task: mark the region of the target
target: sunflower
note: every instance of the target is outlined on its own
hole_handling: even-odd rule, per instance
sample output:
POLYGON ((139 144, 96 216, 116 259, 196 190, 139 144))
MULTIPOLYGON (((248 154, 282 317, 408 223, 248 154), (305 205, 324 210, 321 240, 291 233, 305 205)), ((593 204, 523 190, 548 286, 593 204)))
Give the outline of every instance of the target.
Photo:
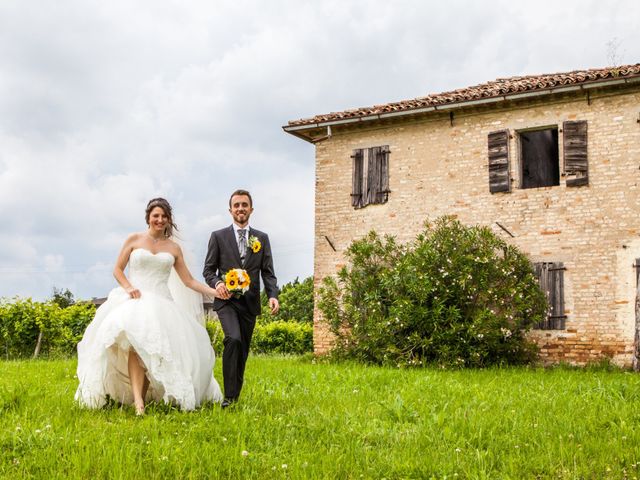
POLYGON ((258 253, 260 250, 262 245, 261 244, 257 237, 253 236, 252 235, 249 239, 249 245, 251 248, 253 253, 258 253))
POLYGON ((229 271, 228 271, 226 275, 225 276, 225 283, 227 288, 231 291, 237 289, 239 285, 239 279, 238 272, 234 269, 229 271))
POLYGON ((223 278, 226 286, 229 291, 237 298, 244 294, 249 288, 250 283, 250 278, 248 274, 244 269, 232 269, 227 271, 223 278))

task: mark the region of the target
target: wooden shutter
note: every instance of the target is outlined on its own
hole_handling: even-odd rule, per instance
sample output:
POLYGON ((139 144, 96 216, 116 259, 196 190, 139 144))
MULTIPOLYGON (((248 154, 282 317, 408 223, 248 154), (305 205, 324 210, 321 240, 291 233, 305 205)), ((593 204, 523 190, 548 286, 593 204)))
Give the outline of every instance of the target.
POLYGON ((385 203, 388 199, 389 188, 388 181, 389 172, 388 155, 389 153, 388 146, 372 147, 369 153, 370 163, 370 173, 373 172, 369 186, 371 194, 368 203, 385 203))
POLYGON ((534 265, 535 269, 535 273, 538 279, 541 289, 547 297, 548 307, 547 318, 538 324, 535 328, 542 329, 564 329, 566 316, 564 312, 564 272, 565 268, 562 262, 541 262, 534 265))
POLYGON ((356 208, 361 208, 369 204, 384 203, 388 200, 389 186, 389 151, 388 146, 382 146, 365 149, 356 149, 352 156, 353 160, 352 197, 352 206, 356 208))
POLYGON ((490 193, 503 192, 510 192, 511 186, 510 177, 509 154, 509 130, 502 130, 489 133, 488 138, 489 179, 490 193))
POLYGON ((359 208, 363 206, 364 196, 364 153, 363 149, 355 149, 352 156, 353 161, 352 172, 352 191, 351 195, 352 203, 352 207, 359 208))
POLYGON ((365 198, 365 205, 367 205, 375 202, 378 186, 379 171, 379 166, 377 162, 377 154, 379 150, 379 147, 372 147, 367 150, 367 162, 365 198))
POLYGON ((563 143, 564 169, 567 176, 566 182, 567 186, 579 186, 588 185, 588 168, 587 145, 587 121, 567 121, 563 123, 563 143))
POLYGON ((640 371, 640 258, 637 258, 634 265, 636 280, 635 314, 635 324, 634 347, 634 352, 632 361, 633 371, 640 371))

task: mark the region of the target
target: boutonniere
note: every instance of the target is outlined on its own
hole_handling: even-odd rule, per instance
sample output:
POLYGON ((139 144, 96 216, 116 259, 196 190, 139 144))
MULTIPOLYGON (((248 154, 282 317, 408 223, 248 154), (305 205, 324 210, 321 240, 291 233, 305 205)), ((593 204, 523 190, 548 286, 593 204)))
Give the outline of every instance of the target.
POLYGON ((258 253, 260 250, 262 246, 260 241, 259 240, 256 236, 250 236, 248 240, 248 244, 251 249, 253 253, 258 253))

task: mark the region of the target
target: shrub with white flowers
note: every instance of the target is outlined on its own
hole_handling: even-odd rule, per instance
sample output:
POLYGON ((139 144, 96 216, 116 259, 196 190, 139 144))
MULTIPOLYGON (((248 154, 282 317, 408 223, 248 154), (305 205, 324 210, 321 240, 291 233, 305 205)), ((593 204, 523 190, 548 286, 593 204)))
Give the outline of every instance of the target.
POLYGON ((480 367, 498 364, 519 364, 531 362, 536 356, 536 346, 526 338, 525 332, 545 317, 547 305, 545 298, 536 281, 531 263, 519 249, 507 243, 487 227, 464 225, 453 217, 445 216, 425 225, 424 229, 411 244, 401 245, 391 236, 382 237, 372 231, 365 238, 353 242, 345 253, 351 264, 343 268, 336 277, 326 277, 319 293, 319 307, 336 338, 334 355, 371 363, 401 366, 418 366, 428 364, 451 367, 480 367))

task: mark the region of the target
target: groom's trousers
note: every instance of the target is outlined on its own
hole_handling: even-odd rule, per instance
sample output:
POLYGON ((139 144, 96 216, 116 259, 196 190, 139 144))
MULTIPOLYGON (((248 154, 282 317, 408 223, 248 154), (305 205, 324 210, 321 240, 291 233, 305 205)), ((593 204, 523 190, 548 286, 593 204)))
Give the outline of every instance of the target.
POLYGON ((256 317, 250 313, 243 301, 235 302, 228 302, 221 308, 217 312, 224 334, 224 348, 222 360, 224 391, 225 398, 235 400, 239 397, 243 384, 245 368, 249 352, 250 344, 256 321, 256 317))

